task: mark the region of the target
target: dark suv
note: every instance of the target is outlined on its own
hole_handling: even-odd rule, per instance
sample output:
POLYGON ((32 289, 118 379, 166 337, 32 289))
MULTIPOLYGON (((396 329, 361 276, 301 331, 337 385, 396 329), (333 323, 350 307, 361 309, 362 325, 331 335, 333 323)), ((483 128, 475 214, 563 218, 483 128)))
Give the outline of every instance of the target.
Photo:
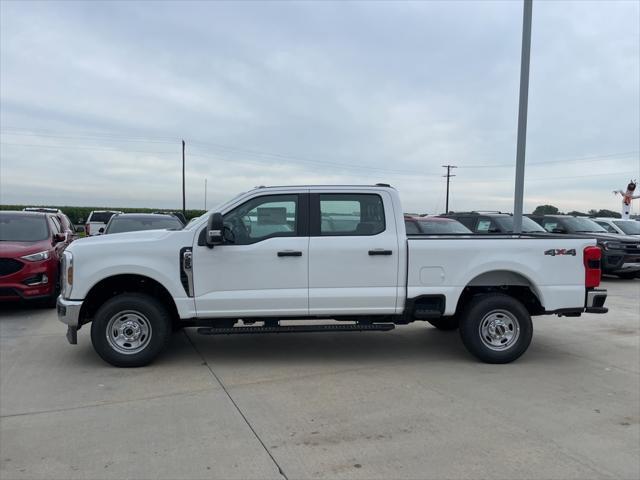
MULTIPOLYGON (((499 212, 491 212, 473 211, 471 212, 459 212, 446 214, 440 216, 442 217, 454 219, 463 224, 474 233, 491 234, 509 234, 513 233, 513 217, 511 214, 499 212)), ((523 217, 522 222, 522 233, 546 233, 546 231, 537 223, 527 217, 523 217)))
POLYGON ((602 251, 602 273, 616 275, 621 278, 630 279, 640 276, 640 242, 637 237, 608 233, 605 229, 589 218, 564 215, 545 215, 541 216, 529 215, 527 216, 539 224, 548 232, 556 234, 567 234, 595 239, 602 251))

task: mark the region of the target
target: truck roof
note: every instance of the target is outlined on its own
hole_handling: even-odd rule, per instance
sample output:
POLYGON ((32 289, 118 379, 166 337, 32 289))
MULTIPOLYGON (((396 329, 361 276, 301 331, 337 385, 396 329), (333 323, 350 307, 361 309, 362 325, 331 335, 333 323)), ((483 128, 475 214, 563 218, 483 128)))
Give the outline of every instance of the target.
POLYGON ((272 189, 295 188, 321 189, 332 188, 336 188, 340 189, 345 188, 364 188, 377 189, 384 188, 388 189, 397 190, 392 186, 385 183, 373 184, 375 185, 367 184, 351 184, 353 185, 346 184, 342 184, 338 185, 334 184, 304 185, 278 185, 262 186, 258 186, 253 189, 249 190, 250 191, 261 189, 272 189))

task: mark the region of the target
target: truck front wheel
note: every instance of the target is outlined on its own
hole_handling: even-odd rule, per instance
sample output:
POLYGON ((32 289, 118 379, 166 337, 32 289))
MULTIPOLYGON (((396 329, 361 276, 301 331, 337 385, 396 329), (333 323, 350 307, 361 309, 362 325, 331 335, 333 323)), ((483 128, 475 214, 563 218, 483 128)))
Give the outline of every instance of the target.
POLYGON ((94 348, 103 360, 117 367, 138 367, 150 364, 167 344, 171 336, 171 319, 165 307, 153 297, 137 293, 117 295, 106 302, 99 308, 94 317, 91 328, 91 337, 94 348))
POLYGON ((531 341, 533 329, 530 315, 522 303, 512 297, 499 293, 491 293, 474 297, 463 310, 460 322, 460 334, 465 347, 475 356, 482 361, 488 363, 509 363, 520 357, 527 349, 531 341))

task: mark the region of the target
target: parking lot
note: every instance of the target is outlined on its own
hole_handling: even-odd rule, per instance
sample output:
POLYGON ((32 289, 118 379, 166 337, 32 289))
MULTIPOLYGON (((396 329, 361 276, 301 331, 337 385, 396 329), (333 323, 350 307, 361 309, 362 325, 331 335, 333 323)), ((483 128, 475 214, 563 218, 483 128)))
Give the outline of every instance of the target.
POLYGON ((205 337, 191 329, 175 334, 169 349, 154 365, 139 369, 117 369, 106 364, 93 352, 87 326, 79 332, 79 345, 68 346, 54 310, 3 305, 0 315, 0 478, 429 478, 640 478, 640 281, 607 280, 603 283, 609 290, 608 315, 586 315, 580 318, 537 317, 534 336, 529 352, 513 365, 491 365, 475 362, 463 347, 456 332, 442 332, 420 322, 388 332, 302 334, 205 337))

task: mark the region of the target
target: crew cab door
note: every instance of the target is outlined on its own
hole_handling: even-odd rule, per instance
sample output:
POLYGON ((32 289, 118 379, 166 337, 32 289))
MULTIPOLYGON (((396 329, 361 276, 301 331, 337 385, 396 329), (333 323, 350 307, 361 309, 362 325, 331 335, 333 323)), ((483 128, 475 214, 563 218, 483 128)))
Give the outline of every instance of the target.
POLYGON ((311 315, 334 314, 388 314, 395 313, 396 304, 399 261, 399 244, 391 198, 387 192, 342 193, 328 191, 315 191, 310 194, 309 292, 309 310, 311 315))
POLYGON ((197 242, 193 249, 193 278, 196 309, 199 317, 224 317, 291 316, 308 315, 308 194, 266 194, 251 199, 236 207, 224 215, 225 243, 209 248, 197 242))

